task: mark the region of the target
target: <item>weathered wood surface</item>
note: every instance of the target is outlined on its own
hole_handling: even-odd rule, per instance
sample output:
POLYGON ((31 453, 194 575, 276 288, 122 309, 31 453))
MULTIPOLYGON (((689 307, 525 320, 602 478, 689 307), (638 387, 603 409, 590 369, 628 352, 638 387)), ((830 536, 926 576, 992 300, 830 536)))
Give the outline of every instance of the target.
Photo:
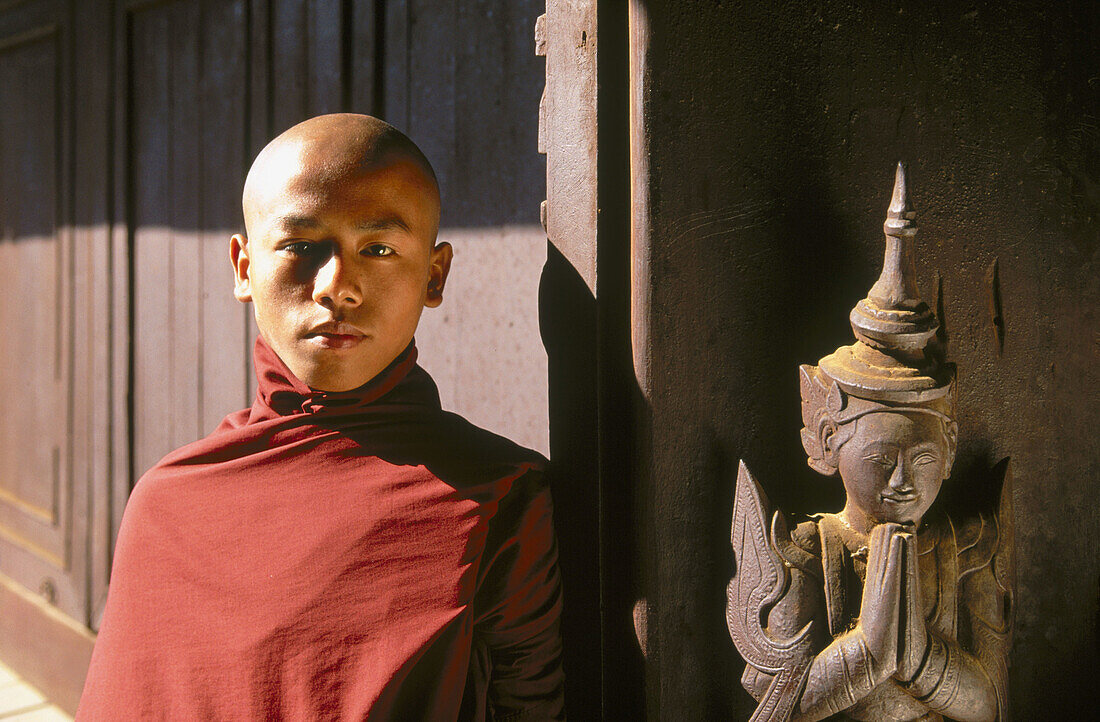
POLYGON ((231 277, 226 259, 226 237, 239 223, 239 210, 232 191, 245 163, 244 80, 246 46, 231 39, 246 36, 243 1, 200 5, 186 1, 134 8, 127 19, 130 67, 124 69, 130 94, 129 151, 118 171, 129 206, 133 270, 133 380, 134 476, 138 476, 168 451, 208 433, 226 413, 247 404, 247 310, 227 293, 231 277))
POLYGON ((87 603, 86 514, 88 487, 75 473, 87 452, 88 435, 75 427, 76 413, 89 413, 85 398, 72 392, 76 373, 87 371, 87 360, 74 354, 78 303, 75 294, 84 278, 74 269, 78 238, 68 221, 73 212, 72 97, 70 93, 72 38, 64 4, 50 0, 11 4, 0 20, 0 216, 0 389, 5 404, 0 419, 0 655, 27 669, 27 678, 37 685, 55 679, 69 679, 57 693, 71 700, 74 676, 86 662, 90 644, 58 626, 57 619, 84 618, 87 603), (36 644, 54 642, 65 658, 53 666, 34 654, 36 644))
POLYGON ((15 7, 13 23, 0 29, 0 174, 0 334, 0 365, 5 370, 0 380, 5 412, 0 415, 0 573, 42 594, 69 615, 83 612, 84 594, 80 580, 69 574, 74 555, 71 537, 73 512, 70 378, 72 359, 72 233, 60 220, 69 210, 69 128, 64 122, 70 101, 64 91, 68 77, 60 9, 56 3, 38 2, 15 7))

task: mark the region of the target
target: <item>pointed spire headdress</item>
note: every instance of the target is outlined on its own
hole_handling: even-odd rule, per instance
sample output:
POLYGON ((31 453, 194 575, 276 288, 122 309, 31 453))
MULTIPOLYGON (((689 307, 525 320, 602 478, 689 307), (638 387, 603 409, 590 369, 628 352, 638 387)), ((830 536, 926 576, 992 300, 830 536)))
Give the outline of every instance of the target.
POLYGON ((868 293, 852 310, 849 318, 856 341, 821 359, 818 366, 800 366, 804 428, 801 435, 812 467, 827 474, 836 471, 822 461, 821 432, 823 424, 839 425, 871 412, 891 410, 932 413, 950 422, 953 418, 954 365, 946 362, 936 335, 938 323, 929 306, 920 299, 916 283, 915 238, 917 230, 914 211, 908 197, 905 168, 898 163, 892 198, 884 225, 885 251, 882 273, 868 293))

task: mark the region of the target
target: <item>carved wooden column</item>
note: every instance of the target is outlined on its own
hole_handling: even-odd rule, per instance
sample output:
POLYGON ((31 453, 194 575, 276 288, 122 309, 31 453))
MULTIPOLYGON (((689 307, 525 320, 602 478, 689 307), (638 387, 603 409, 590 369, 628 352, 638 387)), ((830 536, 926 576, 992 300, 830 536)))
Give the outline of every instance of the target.
POLYGON ((628 75, 625 5, 584 0, 547 0, 546 13, 536 24, 535 48, 546 57, 546 86, 539 113, 539 149, 547 156, 547 198, 541 212, 548 239, 547 260, 540 286, 540 327, 548 358, 551 469, 562 573, 568 597, 563 614, 569 716, 581 719, 637 719, 644 716, 645 694, 641 655, 630 623, 639 559, 635 541, 644 525, 635 514, 641 493, 632 470, 637 386, 631 366, 630 329, 628 75))

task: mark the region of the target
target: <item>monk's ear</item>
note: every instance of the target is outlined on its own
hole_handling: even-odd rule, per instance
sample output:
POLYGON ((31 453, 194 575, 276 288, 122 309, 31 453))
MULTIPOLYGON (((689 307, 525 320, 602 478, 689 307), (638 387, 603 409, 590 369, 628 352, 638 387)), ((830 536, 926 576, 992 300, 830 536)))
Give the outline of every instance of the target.
POLYGON ((233 265, 235 278, 234 295, 237 300, 246 303, 252 300, 249 274, 250 270, 250 262, 248 252, 248 242, 246 237, 241 234, 234 234, 231 238, 230 250, 231 260, 233 265))
POLYGON ((450 244, 446 242, 440 242, 434 246, 431 252, 429 272, 425 306, 433 308, 438 306, 442 303, 444 287, 448 276, 453 255, 453 250, 450 244))

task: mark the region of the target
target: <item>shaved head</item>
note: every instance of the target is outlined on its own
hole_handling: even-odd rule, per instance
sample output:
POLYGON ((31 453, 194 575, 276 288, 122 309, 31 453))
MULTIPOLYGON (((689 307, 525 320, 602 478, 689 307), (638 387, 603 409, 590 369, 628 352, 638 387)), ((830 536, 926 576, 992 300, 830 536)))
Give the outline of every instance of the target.
POLYGON ((242 200, 247 233, 232 236, 230 246, 237 300, 252 303, 260 334, 298 379, 321 391, 347 391, 366 383, 394 360, 412 341, 423 308, 439 306, 452 257, 451 245, 437 241, 440 212, 439 188, 429 162, 412 141, 390 125, 367 115, 336 114, 316 117, 296 125, 270 142, 258 155, 247 176, 242 200))
POLYGON ((439 199, 438 182, 430 163, 413 141, 392 126, 377 118, 364 114, 338 113, 311 118, 288 129, 265 146, 254 160, 245 182, 242 203, 246 229, 251 232, 274 198, 297 186, 323 187, 403 161, 418 169, 425 179, 438 215, 439 199))

